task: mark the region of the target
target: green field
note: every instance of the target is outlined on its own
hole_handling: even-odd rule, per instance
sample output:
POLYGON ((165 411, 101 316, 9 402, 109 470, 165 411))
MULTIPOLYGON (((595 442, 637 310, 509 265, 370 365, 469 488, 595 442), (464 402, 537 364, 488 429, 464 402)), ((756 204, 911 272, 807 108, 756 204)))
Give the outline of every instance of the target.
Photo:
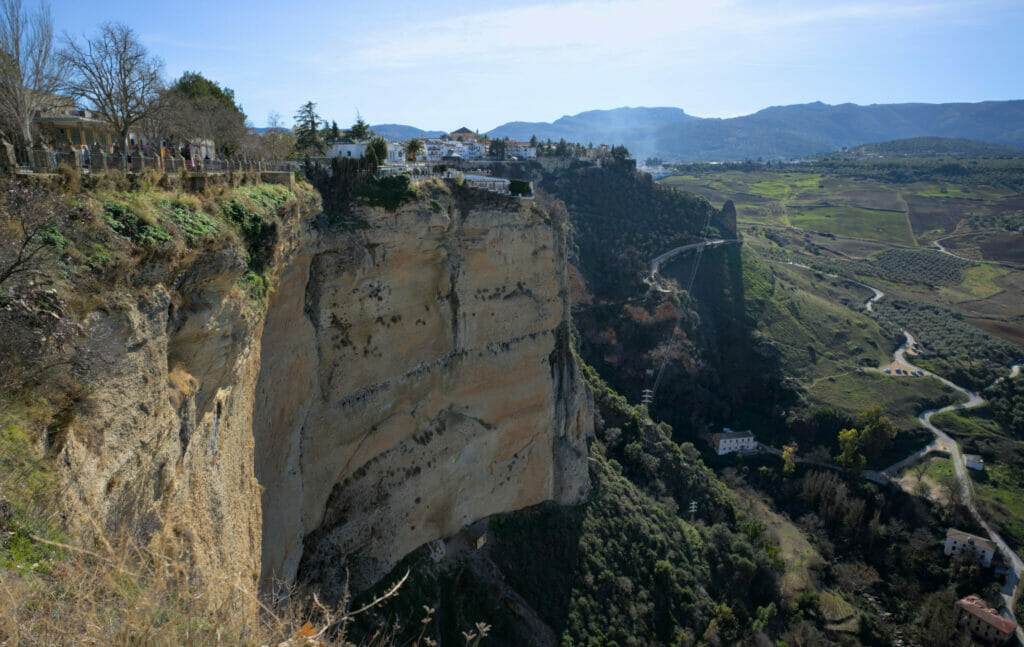
POLYGON ((756 329, 775 346, 780 356, 784 373, 806 382, 867 366, 877 366, 886 361, 891 351, 891 343, 874 320, 843 305, 863 303, 866 296, 860 288, 845 281, 831 280, 803 269, 779 263, 766 263, 753 254, 744 252, 744 286, 749 315, 756 318, 756 329))
POLYGON ((911 235, 905 214, 901 212, 877 210, 848 206, 806 207, 791 207, 789 209, 789 220, 793 226, 846 237, 867 239, 913 246, 915 242, 911 235))
POLYGON ((1024 550, 1024 497, 1020 496, 1024 488, 1024 469, 1019 465, 1012 465, 997 462, 991 463, 987 462, 984 472, 968 471, 972 477, 976 502, 982 515, 992 523, 1016 551, 1024 550))
POLYGON ((1020 496, 1024 488, 1024 443, 1017 439, 993 418, 991 408, 987 405, 974 410, 944 412, 933 417, 933 422, 960 442, 965 453, 980 453, 986 461, 984 472, 968 470, 972 477, 976 499, 983 515, 997 525, 1007 540, 1018 550, 1024 548, 1024 497, 1020 496))
POLYGON ((921 411, 963 400, 961 395, 933 378, 898 378, 885 375, 879 372, 856 371, 819 381, 808 389, 807 395, 810 405, 820 407, 833 407, 853 414, 877 405, 881 407, 900 429, 913 429, 919 426, 917 416, 921 411))

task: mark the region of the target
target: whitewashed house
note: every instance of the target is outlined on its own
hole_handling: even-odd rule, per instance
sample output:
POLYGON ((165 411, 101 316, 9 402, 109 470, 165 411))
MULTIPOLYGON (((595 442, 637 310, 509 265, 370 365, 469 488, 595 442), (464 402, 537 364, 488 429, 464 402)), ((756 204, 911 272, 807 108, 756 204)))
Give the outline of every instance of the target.
POLYGON ((536 159, 537 155, 536 147, 532 146, 527 142, 512 141, 506 142, 506 156, 515 156, 524 159, 536 159))
POLYGON ((720 455, 737 452, 750 451, 756 449, 756 441, 751 430, 743 431, 734 431, 727 427, 723 431, 712 436, 712 446, 719 456, 720 455))
POLYGON ((984 470, 984 460, 981 455, 973 454, 965 454, 964 457, 966 468, 982 471, 984 470))
POLYGON ((950 527, 947 532, 947 536, 944 551, 947 556, 964 554, 971 557, 975 561, 985 567, 989 567, 996 552, 996 545, 991 540, 973 535, 950 527))
POLYGON ((364 156, 369 140, 354 140, 345 138, 334 142, 329 145, 326 155, 329 157, 344 157, 357 159, 364 156))

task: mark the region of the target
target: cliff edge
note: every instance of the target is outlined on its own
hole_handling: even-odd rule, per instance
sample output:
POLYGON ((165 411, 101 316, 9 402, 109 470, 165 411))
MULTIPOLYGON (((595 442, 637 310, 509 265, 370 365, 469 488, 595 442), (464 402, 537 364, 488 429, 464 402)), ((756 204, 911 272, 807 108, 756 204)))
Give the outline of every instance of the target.
POLYGON ((593 432, 593 404, 571 353, 565 217, 554 206, 441 184, 424 184, 424 196, 393 211, 364 206, 353 209, 361 228, 313 227, 281 271, 261 339, 262 364, 255 394, 253 421, 256 476, 263 489, 262 575, 264 583, 301 577, 331 590, 349 576, 356 589, 372 583, 412 550, 435 539, 450 536, 477 519, 550 500, 573 504, 588 494, 587 439, 593 432))

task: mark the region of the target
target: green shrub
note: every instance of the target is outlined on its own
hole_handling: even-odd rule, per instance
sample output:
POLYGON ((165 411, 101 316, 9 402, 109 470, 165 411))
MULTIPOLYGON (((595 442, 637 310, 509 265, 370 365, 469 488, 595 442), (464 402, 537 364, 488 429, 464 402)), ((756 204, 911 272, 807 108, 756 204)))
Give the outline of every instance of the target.
POLYGON ((529 181, 517 179, 510 180, 509 189, 511 195, 518 196, 528 196, 532 195, 532 192, 529 181))
POLYGON ((164 208, 169 210, 172 218, 178 226, 190 246, 195 246, 197 242, 218 232, 218 227, 214 220, 204 213, 196 210, 190 205, 180 202, 173 203, 164 200, 164 208))
POLYGON ((104 205, 104 212, 101 218, 114 232, 136 245, 147 247, 156 247, 170 241, 172 237, 163 227, 158 224, 153 225, 144 223, 136 213, 124 204, 117 202, 109 202, 104 205))

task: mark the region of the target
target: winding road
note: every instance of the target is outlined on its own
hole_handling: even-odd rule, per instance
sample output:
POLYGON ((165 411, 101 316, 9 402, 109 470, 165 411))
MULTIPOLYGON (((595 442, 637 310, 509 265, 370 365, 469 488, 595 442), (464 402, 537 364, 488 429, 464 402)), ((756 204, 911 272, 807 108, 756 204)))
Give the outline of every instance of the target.
MULTIPOLYGON (((964 504, 1011 564, 1011 571, 1001 592, 1004 605, 1003 615, 1015 620, 1014 604, 1024 569, 1024 561, 980 514, 974 502, 971 480, 967 473, 962 450, 955 440, 931 422, 933 415, 948 411, 974 408, 982 405, 986 402, 980 395, 915 365, 907 359, 906 354, 916 343, 911 333, 904 329, 905 342, 894 353, 894 360, 935 379, 966 396, 966 402, 921 412, 918 418, 921 424, 936 437, 928 446, 879 472, 865 471, 864 476, 873 482, 894 484, 894 477, 904 468, 933 451, 944 451, 951 457, 964 504)), ((827 274, 832 277, 842 279, 869 289, 874 293, 865 303, 864 310, 873 311, 873 304, 884 297, 884 292, 872 286, 836 275, 827 274)), ((1012 366, 1008 377, 1012 379, 1021 374, 1020 364, 1012 366)), ((1024 646, 1024 629, 1018 625, 1016 632, 1018 640, 1024 646)), ((809 266, 788 261, 788 264, 812 270, 809 266)), ((937 242, 940 251, 945 251, 937 242)), ((782 453, 776 450, 771 453, 782 453)))
MULTIPOLYGON (((935 374, 915 366, 905 358, 905 354, 915 341, 909 332, 905 331, 906 341, 895 353, 896 359, 901 361, 967 396, 968 402, 924 411, 919 416, 920 423, 936 436, 932 444, 949 453, 961 491, 962 499, 972 515, 985 530, 991 540, 997 545, 1012 567, 1001 593, 1005 607, 1004 615, 1014 619, 1014 601, 1021 575, 1024 570, 1024 562, 995 530, 982 517, 974 502, 971 480, 967 473, 963 454, 959 445, 954 439, 931 422, 931 418, 938 413, 955 410, 975 408, 987 402, 977 394, 935 374)), ((1011 368, 1010 378, 1020 374, 1020 365, 1016 365, 1011 368)), ((1018 625, 1017 632, 1018 639, 1024 645, 1024 632, 1018 625)), ((891 478, 894 465, 886 469, 883 473, 891 478)))

